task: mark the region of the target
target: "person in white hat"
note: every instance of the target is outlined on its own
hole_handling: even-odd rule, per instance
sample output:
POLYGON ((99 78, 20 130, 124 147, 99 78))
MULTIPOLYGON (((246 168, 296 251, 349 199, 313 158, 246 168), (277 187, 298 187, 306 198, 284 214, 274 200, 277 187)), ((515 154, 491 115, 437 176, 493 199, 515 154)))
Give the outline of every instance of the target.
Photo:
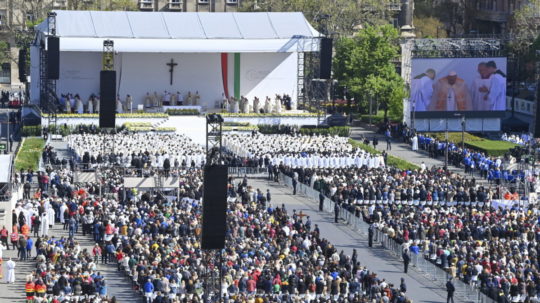
POLYGON ((472 101, 469 90, 464 80, 458 77, 457 73, 454 71, 450 71, 448 76, 442 78, 437 81, 434 86, 433 98, 429 106, 428 110, 433 111, 469 111, 473 109, 472 105, 472 101))

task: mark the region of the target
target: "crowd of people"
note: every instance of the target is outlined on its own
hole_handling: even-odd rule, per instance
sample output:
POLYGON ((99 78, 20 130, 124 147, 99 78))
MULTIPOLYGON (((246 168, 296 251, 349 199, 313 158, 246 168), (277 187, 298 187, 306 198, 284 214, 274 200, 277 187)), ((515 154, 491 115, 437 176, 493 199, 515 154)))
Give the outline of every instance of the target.
MULTIPOLYGON (((295 212, 291 215, 261 189, 253 188, 246 178, 240 180, 228 179, 228 194, 226 247, 223 251, 223 263, 205 260, 198 240, 201 234, 203 150, 182 135, 146 134, 124 134, 113 137, 106 134, 70 135, 67 142, 85 165, 118 164, 101 171, 99 182, 75 186, 69 169, 40 173, 40 195, 29 195, 16 207, 13 232, 18 232, 28 221, 32 232, 37 218, 40 223, 36 228, 37 271, 27 278, 31 286, 45 283, 48 298, 60 298, 66 303, 74 297, 109 301, 103 277, 96 271, 96 264, 112 262, 132 280, 134 288, 140 291, 148 302, 202 302, 206 286, 203 278, 209 272, 221 272, 222 302, 233 302, 271 300, 281 302, 297 301, 304 302, 408 302, 403 290, 388 283, 362 265, 359 255, 346 256, 321 237, 319 229, 308 218, 295 212), (176 197, 124 187, 120 167, 134 167, 152 174, 155 169, 170 167, 171 174, 179 176, 180 188, 176 197), (80 249, 72 237, 80 231, 93 237, 96 245, 91 251, 80 249), (69 229, 69 238, 53 239, 48 230, 57 221, 69 229), (58 266, 71 263, 77 265, 69 272, 58 266)), ((521 199, 514 188, 505 189, 495 184, 481 185, 472 177, 466 177, 437 167, 406 170, 386 166, 382 155, 372 155, 351 145, 346 138, 325 136, 281 135, 264 135, 255 133, 248 135, 227 134, 223 139, 229 165, 267 167, 271 176, 280 172, 321 192, 342 207, 356 214, 402 245, 407 254, 418 254, 447 270, 450 275, 477 286, 492 297, 511 302, 532 302, 540 288, 538 266, 538 212, 534 207, 522 208, 518 205, 498 209, 490 202, 508 198, 521 199)), ((500 169, 503 160, 454 147, 455 157, 461 155, 480 167, 487 164, 490 169, 500 169)), ((441 143, 424 137, 417 142, 425 147, 441 143)), ((43 158, 55 158, 54 151, 47 146, 43 158)), ((22 183, 31 183, 32 174, 21 174, 22 183)))
POLYGON ((501 140, 510 142, 521 145, 526 145, 534 141, 534 138, 530 133, 512 134, 503 133, 501 136, 501 140))
POLYGON ((234 134, 226 134, 223 139, 223 146, 230 152, 251 162, 260 163, 259 167, 266 167, 270 164, 274 166, 285 165, 283 166, 312 168, 361 167, 365 165, 370 168, 377 168, 385 166, 385 161, 383 155, 373 155, 359 148, 354 147, 348 142, 348 138, 344 137, 316 136, 281 134, 272 135, 254 134, 250 135, 234 134))
POLYGON ((280 95, 276 94, 274 99, 266 95, 265 101, 261 101, 258 97, 254 97, 252 102, 247 98, 243 96, 238 99, 232 96, 227 99, 223 93, 223 99, 221 103, 221 108, 226 111, 232 113, 280 113, 284 110, 291 110, 293 105, 292 103, 292 99, 288 94, 280 95))
POLYGON ((136 133, 128 135, 94 134, 81 134, 71 135, 67 137, 69 147, 74 153, 78 161, 88 168, 116 165, 126 167, 144 168, 149 167, 170 168, 183 166, 199 167, 204 163, 206 155, 202 146, 196 144, 189 138, 183 135, 177 134, 167 134, 136 133))
MULTIPOLYGON (((202 302, 205 285, 202 278, 209 269, 222 272, 221 302, 243 302, 247 300, 270 300, 280 302, 298 301, 305 302, 388 302, 407 302, 405 290, 388 283, 362 265, 358 254, 348 256, 338 250, 327 240, 321 237, 319 228, 308 219, 295 213, 288 215, 285 207, 271 200, 271 195, 249 185, 247 179, 239 180, 229 179, 226 246, 221 264, 205 261, 200 245, 202 202, 202 171, 197 168, 186 168, 182 171, 178 199, 130 188, 122 188, 121 176, 112 168, 103 172, 99 188, 93 183, 73 187, 68 191, 22 200, 18 203, 14 216, 16 224, 12 234, 29 220, 34 223, 34 214, 46 219, 45 227, 36 228, 39 235, 35 244, 35 253, 30 249, 31 256, 36 256, 36 270, 26 277, 26 296, 40 302, 116 302, 115 298, 108 298, 106 279, 96 270, 99 263, 113 263, 133 281, 133 287, 141 292, 147 302, 202 302), (56 221, 69 230, 69 238, 56 238, 48 234, 48 230, 56 221), (80 233, 93 237, 96 244, 92 249, 82 248, 73 237, 80 233)), ((62 186, 71 187, 72 177, 66 169, 52 172, 59 177, 62 186)))
POLYGON ((510 209, 481 207, 471 209, 460 205, 449 208, 420 208, 412 206, 374 205, 361 209, 364 219, 402 245, 405 254, 427 259, 447 271, 450 275, 479 288, 497 302, 537 302, 540 289, 539 257, 538 250, 539 248, 538 211, 534 207, 524 208, 515 207, 510 209))
MULTIPOLYGON (((73 174, 69 168, 39 172, 39 196, 32 192, 19 202, 14 212, 12 235, 20 229, 36 233, 35 253, 26 256, 36 256, 36 270, 27 276, 26 295, 40 302, 115 302, 115 298, 108 298, 106 279, 96 270, 99 263, 115 263, 119 270, 131 278, 134 287, 150 302, 202 302, 205 287, 202 278, 209 269, 222 273, 222 302, 237 302, 267 300, 282 302, 296 301, 301 302, 407 302, 405 290, 388 283, 360 264, 360 258, 356 253, 349 257, 333 247, 329 241, 321 237, 319 229, 309 219, 294 212, 290 217, 284 207, 271 200, 271 194, 251 187, 246 178, 237 183, 231 178, 228 185, 227 242, 222 265, 205 262, 200 245, 202 202, 202 171, 198 165, 180 165, 173 170, 179 178, 180 185, 178 199, 158 193, 124 187, 119 168, 110 167, 100 172, 100 180, 84 184, 73 184, 73 174), (93 249, 83 248, 74 240, 74 236, 80 233, 93 237, 96 245, 93 249), (56 238, 49 233, 55 223, 63 225, 70 237, 56 238)), ((153 138, 122 135, 116 143, 118 147, 135 149, 142 154, 164 151, 166 155, 181 152, 190 146, 189 142, 175 140, 175 145, 167 145, 173 138, 153 138)), ((107 135, 71 136, 69 141, 73 149, 86 154, 85 146, 100 146, 107 135)), ((33 171, 19 175, 23 184, 33 184, 33 171)), ((53 148, 47 146, 41 156, 45 159, 57 158, 53 148)), ((149 169, 162 166, 158 157, 147 163, 149 169)), ((104 147, 112 154, 120 156, 123 152, 113 153, 112 147, 104 147)))

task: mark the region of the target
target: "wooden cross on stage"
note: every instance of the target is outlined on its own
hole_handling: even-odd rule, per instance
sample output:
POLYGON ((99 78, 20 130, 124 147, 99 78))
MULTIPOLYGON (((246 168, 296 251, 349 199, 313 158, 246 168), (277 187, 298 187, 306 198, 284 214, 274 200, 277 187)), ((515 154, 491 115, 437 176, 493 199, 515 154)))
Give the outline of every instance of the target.
POLYGON ((170 85, 174 84, 173 83, 173 73, 174 67, 178 65, 178 63, 175 63, 171 57, 171 61, 169 63, 165 64, 171 68, 169 68, 170 76, 170 85))

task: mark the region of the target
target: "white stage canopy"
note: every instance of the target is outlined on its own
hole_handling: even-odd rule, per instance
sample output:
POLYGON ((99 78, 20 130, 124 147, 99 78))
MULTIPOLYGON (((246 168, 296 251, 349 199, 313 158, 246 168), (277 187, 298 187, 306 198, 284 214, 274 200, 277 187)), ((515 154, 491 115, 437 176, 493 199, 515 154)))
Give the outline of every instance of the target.
MULTIPOLYGON (((318 51, 318 41, 314 39, 321 36, 308 22, 300 12, 244 13, 200 13, 150 12, 56 11, 56 35, 61 38, 60 51, 91 52, 103 52, 103 40, 110 39, 114 41, 115 51, 121 52, 168 53, 174 52, 201 53, 232 52, 279 52, 318 51)), ((48 27, 46 20, 37 27, 39 32, 47 35, 48 27)))
MULTIPOLYGON (((296 103, 298 87, 298 52, 318 52, 320 34, 310 25, 301 12, 239 13, 130 12, 78 11, 56 11, 56 35, 60 41, 60 51, 59 78, 56 82, 56 94, 79 94, 85 103, 91 95, 99 95, 103 45, 104 40, 112 40, 114 44, 117 93, 123 101, 128 94, 133 98, 133 109, 143 104, 148 94, 163 96, 167 92, 182 95, 185 101, 188 93, 200 95, 200 106, 207 109, 219 106, 224 94, 239 99, 242 95, 251 101, 256 97, 263 101, 266 97, 287 94, 296 103)), ((45 20, 37 27, 36 42, 31 48, 31 99, 33 103, 39 103, 40 67, 40 45, 47 47, 48 24, 45 20)))

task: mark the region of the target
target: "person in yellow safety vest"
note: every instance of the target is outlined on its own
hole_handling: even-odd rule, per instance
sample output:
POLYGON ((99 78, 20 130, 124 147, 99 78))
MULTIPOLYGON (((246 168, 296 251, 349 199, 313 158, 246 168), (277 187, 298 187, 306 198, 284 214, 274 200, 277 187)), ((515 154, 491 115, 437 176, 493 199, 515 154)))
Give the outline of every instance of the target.
POLYGON ((36 296, 40 298, 42 298, 45 296, 46 290, 46 286, 42 281, 41 279, 36 282, 35 287, 36 296))
POLYGON ((35 285, 31 279, 31 277, 27 282, 25 286, 26 298, 26 302, 29 303, 33 303, 34 299, 35 289, 35 285))

